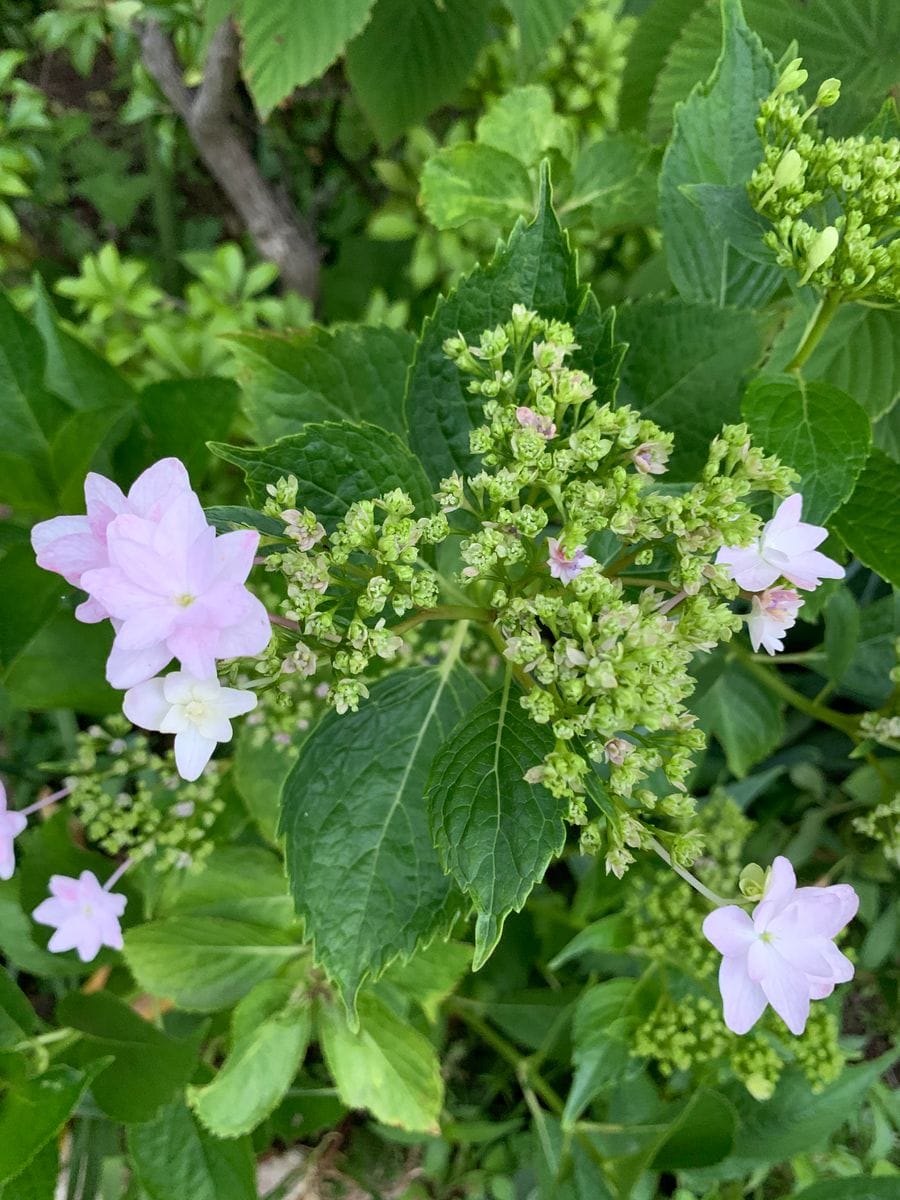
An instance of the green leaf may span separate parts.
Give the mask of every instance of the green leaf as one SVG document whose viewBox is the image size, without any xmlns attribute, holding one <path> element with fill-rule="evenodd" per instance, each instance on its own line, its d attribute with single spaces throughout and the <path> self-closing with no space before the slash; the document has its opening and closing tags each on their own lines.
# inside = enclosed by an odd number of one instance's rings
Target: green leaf
<svg viewBox="0 0 900 1200">
<path fill-rule="evenodd" d="M 397 960 L 388 967 L 377 986 L 378 992 L 387 991 L 392 995 L 401 994 L 404 1000 L 413 1001 L 420 1006 L 427 1019 L 432 1023 L 436 1022 L 440 1005 L 470 970 L 472 959 L 472 947 L 466 944 L 437 938 L 406 961 Z"/>
<path fill-rule="evenodd" d="M 58 611 L 37 632 L 12 661 L 2 681 L 14 705 L 25 710 L 44 711 L 55 709 L 72 709 L 89 715 L 104 716 L 121 710 L 121 694 L 113 690 L 105 681 L 105 665 L 112 643 L 112 630 L 107 624 L 87 625 L 77 622 L 70 611 Z M 59 588 L 68 586 L 58 581 Z"/>
<path fill-rule="evenodd" d="M 535 167 L 548 151 L 556 149 L 569 158 L 573 149 L 571 132 L 565 120 L 555 112 L 552 93 L 545 87 L 533 84 L 512 89 L 496 99 L 479 119 L 476 126 L 476 140 L 479 145 L 493 148 L 511 156 L 525 167 Z M 529 209 L 533 201 L 529 187 Z"/>
<path fill-rule="evenodd" d="M 691 1096 L 662 1139 L 656 1146 L 652 1161 L 652 1169 L 667 1171 L 693 1169 L 710 1166 L 726 1158 L 734 1145 L 737 1122 L 736 1110 L 725 1097 L 713 1091 L 700 1089 Z"/>
<path fill-rule="evenodd" d="M 285 963 L 303 951 L 290 934 L 273 928 L 214 916 L 180 916 L 152 922 L 129 930 L 125 939 L 125 959 L 139 986 L 157 996 L 170 999 L 179 1007 L 188 1011 L 211 1012 L 231 1006 L 258 983 L 275 975 Z"/>
<path fill-rule="evenodd" d="M 873 448 L 850 498 L 832 517 L 832 525 L 856 557 L 895 586 L 900 586 L 900 522 L 896 519 L 900 508 L 900 466 L 879 449 Z"/>
<path fill-rule="evenodd" d="M 41 339 L 29 323 L 21 316 L 4 295 L 0 292 L 0 471 L 4 480 L 3 493 L 5 502 L 30 511 L 51 512 L 54 506 L 54 494 L 47 437 L 39 419 L 46 405 L 42 382 L 44 357 Z"/>
<path fill-rule="evenodd" d="M 893 645 L 900 632 L 900 595 L 896 592 L 864 607 L 859 613 L 857 638 L 850 661 L 840 677 L 838 692 L 869 709 L 879 708 L 886 702 L 894 687 L 888 674 L 895 662 Z"/>
<path fill-rule="evenodd" d="M 537 64 L 545 52 L 563 33 L 584 6 L 584 0 L 505 0 L 506 5 L 513 15 L 519 30 L 522 65 L 527 68 Z"/>
<path fill-rule="evenodd" d="M 646 123 L 647 136 L 655 143 L 665 143 L 672 131 L 676 106 L 687 98 L 699 80 L 707 80 L 714 70 L 722 47 L 721 0 L 700 0 L 699 4 L 689 16 L 668 49 L 652 88 Z"/>
<path fill-rule="evenodd" d="M 27 544 L 10 546 L 0 559 L 3 585 L 0 589 L 0 666 L 7 667 L 38 631 L 56 608 L 62 584 L 58 576 L 43 570 L 37 566 L 33 549 Z"/>
<path fill-rule="evenodd" d="M 788 1069 L 782 1077 L 771 1100 L 761 1104 L 744 1092 L 736 1102 L 739 1119 L 734 1152 L 728 1159 L 728 1166 L 739 1172 L 754 1170 L 762 1164 L 780 1162 L 796 1155 L 814 1151 L 859 1108 L 863 1098 L 882 1073 L 896 1061 L 897 1051 L 890 1051 L 862 1065 L 845 1069 L 837 1081 L 816 1094 L 811 1093 L 809 1083 L 798 1071 Z"/>
<path fill-rule="evenodd" d="M 378 0 L 368 27 L 348 47 L 345 66 L 351 86 L 381 145 L 386 148 L 409 127 L 420 122 L 437 108 L 453 100 L 469 77 L 487 35 L 487 17 L 490 6 L 487 0 L 443 0 L 439 5 L 430 0 Z"/>
<path fill-rule="evenodd" d="M 10 1081 L 0 1106 L 0 1184 L 4 1185 L 24 1171 L 46 1145 L 55 1138 L 68 1120 L 100 1064 L 95 1064 L 91 1070 L 84 1072 L 65 1065 L 54 1066 L 35 1078 Z"/>
<path fill-rule="evenodd" d="M 6 967 L 0 967 L 0 1046 L 6 1047 L 17 1043 L 27 1036 L 38 1032 L 41 1023 L 27 997 L 15 983 Z"/>
<path fill-rule="evenodd" d="M 650 101 L 655 82 L 670 49 L 693 11 L 699 7 L 703 0 L 652 0 L 637 23 L 627 48 L 619 101 L 619 118 L 622 129 L 645 129 Z"/>
<path fill-rule="evenodd" d="M 221 1141 L 203 1129 L 182 1101 L 166 1107 L 153 1121 L 130 1127 L 128 1133 L 129 1158 L 138 1182 L 149 1200 L 233 1200 L 257 1200 L 254 1157 L 249 1138 Z"/>
<path fill-rule="evenodd" d="M 297 744 L 283 745 L 273 739 L 270 730 L 244 722 L 236 735 L 232 775 L 234 785 L 249 814 L 255 822 L 266 841 L 273 845 L 277 844 L 283 786 L 297 759 Z"/>
<path fill-rule="evenodd" d="M 549 963 L 550 970 L 555 970 L 573 959 L 594 954 L 627 949 L 631 943 L 631 920 L 625 913 L 616 913 L 602 918 L 578 932 Z"/>
<path fill-rule="evenodd" d="M 0 1185 L 0 1200 L 54 1200 L 57 1194 L 56 1187 L 59 1180 L 59 1149 L 55 1141 L 51 1141 L 33 1158 L 26 1168 L 22 1171 L 6 1186 Z"/>
<path fill-rule="evenodd" d="M 228 436 L 238 409 L 239 391 L 233 381 L 224 379 L 189 378 L 152 383 L 141 391 L 138 405 L 141 419 L 150 436 L 146 451 L 148 463 L 170 456 L 179 457 L 195 480 L 203 476 L 210 462 L 205 442 Z"/>
<path fill-rule="evenodd" d="M 853 595 L 847 588 L 841 587 L 830 596 L 825 607 L 825 654 L 829 680 L 838 684 L 847 670 L 856 652 L 860 629 L 860 615 L 858 606 Z"/>
<path fill-rule="evenodd" d="M 304 423 L 326 419 L 367 421 L 405 437 L 402 408 L 407 369 L 413 353 L 413 338 L 406 332 L 385 327 L 346 325 L 331 331 L 317 327 L 287 335 L 248 333 L 231 336 L 229 342 L 237 359 L 247 368 L 243 404 L 255 442 L 262 444 L 299 431 Z"/>
<path fill-rule="evenodd" d="M 431 1043 L 379 998 L 363 991 L 358 1000 L 359 1030 L 351 1029 L 342 1005 L 324 1003 L 319 1007 L 317 1025 L 319 1038 L 327 1065 L 343 1102 L 352 1108 L 368 1108 L 381 1123 L 412 1131 L 436 1133 L 443 1099 L 443 1085 L 438 1058 Z"/>
<path fill-rule="evenodd" d="M 729 662 L 717 679 L 694 706 L 704 729 L 716 737 L 722 747 L 730 770 L 739 778 L 776 749 L 785 733 L 780 709 L 770 693 L 749 670 L 737 662 Z"/>
<path fill-rule="evenodd" d="M 652 162 L 652 151 L 646 140 L 634 133 L 620 133 L 606 136 L 581 148 L 575 161 L 571 191 L 560 209 L 562 215 L 581 209 L 589 209 L 593 226 L 597 233 L 635 225 L 654 223 L 657 209 L 657 174 Z"/>
<path fill-rule="evenodd" d="M 349 41 L 365 27 L 375 0 L 331 0 L 326 5 L 317 0 L 240 0 L 240 23 L 243 40 L 242 72 L 257 109 L 265 121 L 273 110 L 295 90 L 321 75 L 342 52 Z"/>
<path fill-rule="evenodd" d="M 900 396 L 900 312 L 876 308 L 861 304 L 842 304 L 803 368 L 804 378 L 825 381 L 853 396 L 874 421 L 891 411 Z M 798 305 L 774 345 L 768 364 L 770 371 L 783 371 L 797 349 L 810 314 L 805 307 Z"/>
<path fill-rule="evenodd" d="M 477 913 L 474 968 L 482 966 L 498 943 L 507 914 L 521 907 L 555 855 L 561 852 L 565 839 L 563 816 L 565 805 L 540 785 L 528 784 L 523 777 L 552 747 L 552 736 L 545 727 L 536 726 L 525 715 L 507 685 L 478 704 L 454 730 L 433 761 L 428 788 L 428 801 L 432 834 L 443 865 L 474 904 Z"/>
<path fill-rule="evenodd" d="M 375 498 L 395 488 L 401 488 L 409 494 L 419 510 L 428 510 L 433 506 L 430 488 L 419 463 L 396 435 L 373 425 L 344 422 L 307 424 L 300 433 L 279 439 L 270 446 L 259 448 L 237 447 L 210 442 L 210 448 L 217 456 L 243 468 L 253 502 L 261 506 L 266 501 L 266 484 L 275 484 L 280 477 L 294 475 L 299 481 L 299 494 L 305 506 L 312 509 L 330 532 L 355 500 Z"/>
<path fill-rule="evenodd" d="M 665 153 L 660 178 L 660 216 L 670 277 L 684 300 L 755 307 L 770 297 L 782 279 L 779 271 L 749 260 L 710 226 L 706 213 L 682 190 L 686 185 L 708 183 L 732 186 L 746 184 L 761 155 L 755 124 L 760 101 L 771 91 L 775 81 L 774 65 L 758 37 L 746 26 L 738 0 L 723 0 L 723 49 L 713 75 L 707 85 L 699 85 L 676 111 L 674 132 Z"/>
<path fill-rule="evenodd" d="M 212 1082 L 206 1086 L 188 1088 L 188 1101 L 204 1126 L 219 1138 L 234 1138 L 250 1132 L 276 1108 L 293 1080 L 305 1055 L 311 1032 L 312 1011 L 309 997 L 296 994 L 296 983 L 287 979 L 272 979 L 259 984 L 239 1002 L 233 1013 L 229 1053 Z"/>
<path fill-rule="evenodd" d="M 127 1123 L 148 1121 L 187 1084 L 195 1068 L 205 1027 L 201 1025 L 194 1034 L 182 1040 L 169 1037 L 108 991 L 87 995 L 76 991 L 65 995 L 56 1012 L 60 1023 L 78 1030 L 84 1035 L 76 1050 L 89 1061 L 98 1058 L 113 1058 L 92 1081 L 92 1095 L 98 1106 L 114 1120 Z"/>
<path fill-rule="evenodd" d="M 793 1200 L 895 1200 L 898 1184 L 896 1176 L 879 1178 L 861 1175 L 820 1181 L 794 1194 Z"/>
<path fill-rule="evenodd" d="M 675 480 L 693 479 L 706 460 L 710 443 L 724 424 L 739 421 L 741 382 L 762 352 L 760 325 L 754 313 L 744 310 L 726 309 L 674 299 L 649 298 L 621 308 L 617 314 L 617 333 L 630 344 L 622 366 L 620 398 L 677 435 L 668 478 Z"/>
<path fill-rule="evenodd" d="M 751 382 L 742 403 L 742 414 L 756 443 L 798 472 L 800 479 L 797 490 L 803 493 L 803 519 L 814 524 L 822 524 L 850 495 L 866 461 L 871 443 L 871 432 L 868 417 L 852 397 L 828 384 L 817 381 L 807 382 L 799 377 L 774 378 L 761 376 Z"/>
<path fill-rule="evenodd" d="M 445 298 L 439 299 L 431 317 L 425 322 L 408 379 L 405 410 L 410 442 L 435 486 L 454 470 L 473 475 L 480 461 L 469 452 L 469 431 L 482 423 L 482 399 L 468 393 L 455 365 L 442 353 L 444 339 L 459 332 L 471 342 L 484 330 L 508 318 L 514 303 L 522 303 L 548 317 L 575 320 L 585 301 L 585 292 L 577 284 L 575 259 L 550 204 L 549 185 L 543 181 L 537 216 L 529 226 L 519 221 L 508 240 L 486 267 L 478 267 Z"/>
<path fill-rule="evenodd" d="M 455 229 L 474 219 L 492 220 L 503 226 L 509 225 L 517 217 L 531 210 L 533 202 L 533 190 L 527 171 L 516 158 L 489 145 L 482 145 L 472 142 L 463 142 L 456 145 L 442 148 L 426 162 L 421 178 L 421 203 L 428 218 L 439 229 Z"/>
<path fill-rule="evenodd" d="M 484 689 L 458 661 L 454 649 L 439 668 L 418 667 L 391 674 L 373 685 L 369 701 L 356 712 L 342 716 L 329 712 L 308 739 L 285 785 L 281 829 L 286 836 L 285 853 L 296 904 L 318 959 L 338 985 L 349 1009 L 366 974 L 378 975 L 397 955 L 409 956 L 422 941 L 448 931 L 460 902 L 443 872 L 430 840 L 424 796 L 432 758 L 452 729 L 483 695 Z"/>
<path fill-rule="evenodd" d="M 268 850 L 255 846 L 219 845 L 196 872 L 171 872 L 165 878 L 157 896 L 156 913 L 162 916 L 180 915 L 225 917 L 232 920 L 249 922 L 285 930 L 294 925 L 294 912 L 280 858 Z"/>
</svg>

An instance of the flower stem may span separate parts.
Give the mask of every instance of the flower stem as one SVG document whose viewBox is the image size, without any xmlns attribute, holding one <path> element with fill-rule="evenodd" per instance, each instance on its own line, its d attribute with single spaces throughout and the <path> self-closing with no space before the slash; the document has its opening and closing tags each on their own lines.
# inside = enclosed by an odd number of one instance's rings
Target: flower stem
<svg viewBox="0 0 900 1200">
<path fill-rule="evenodd" d="M 103 886 L 104 891 L 110 892 L 115 885 L 124 874 L 133 864 L 132 858 L 126 858 L 115 870 Z"/>
<path fill-rule="evenodd" d="M 483 623 L 489 622 L 491 618 L 489 610 L 480 607 L 459 605 L 441 605 L 421 610 L 392 627 L 392 632 L 399 634 L 424 622 L 432 620 L 471 620 Z"/>
<path fill-rule="evenodd" d="M 26 817 L 68 796 L 72 790 L 70 786 L 66 786 L 48 796 L 41 799 L 24 809 L 20 810 L 20 815 Z"/>
<path fill-rule="evenodd" d="M 797 371 L 808 359 L 818 344 L 838 309 L 842 299 L 841 292 L 834 291 L 825 296 L 820 302 L 805 330 L 800 343 L 793 357 L 787 366 L 786 371 Z"/>
<path fill-rule="evenodd" d="M 748 671 L 756 677 L 766 688 L 798 710 L 811 718 L 839 730 L 854 741 L 859 741 L 856 718 L 838 713 L 814 699 L 810 699 L 787 684 L 776 670 L 754 660 L 753 656 L 736 647 L 735 652 Z"/>
<path fill-rule="evenodd" d="M 730 901 L 719 896 L 704 885 L 690 872 L 675 862 L 662 844 L 656 838 L 650 837 L 650 845 L 660 858 L 695 890 L 716 907 L 721 907 L 730 903 Z"/>
</svg>

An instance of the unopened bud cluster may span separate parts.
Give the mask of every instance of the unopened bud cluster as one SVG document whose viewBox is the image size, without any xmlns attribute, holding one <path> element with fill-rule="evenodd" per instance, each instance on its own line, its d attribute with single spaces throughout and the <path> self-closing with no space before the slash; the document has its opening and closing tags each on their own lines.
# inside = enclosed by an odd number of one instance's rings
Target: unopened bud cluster
<svg viewBox="0 0 900 1200">
<path fill-rule="evenodd" d="M 78 734 L 75 760 L 71 763 L 67 783 L 72 788 L 66 805 L 84 827 L 87 840 L 111 856 L 125 855 L 135 862 L 150 861 L 155 871 L 197 869 L 215 847 L 208 833 L 225 806 L 216 794 L 219 780 L 219 766 L 213 761 L 197 781 L 189 784 L 179 777 L 171 753 L 161 757 L 151 749 L 148 737 L 134 729 L 124 717 L 117 716 Z"/>
<path fill-rule="evenodd" d="M 900 204 L 900 139 L 872 134 L 838 139 L 821 134 L 814 116 L 815 110 L 829 107 L 839 99 L 840 81 L 830 78 L 820 86 L 814 103 L 807 108 L 797 93 L 808 77 L 797 59 L 787 67 L 773 93 L 762 104 L 757 124 L 765 157 L 752 176 L 748 190 L 754 208 L 773 223 L 764 240 L 775 252 L 779 265 L 798 271 L 800 284 L 811 283 L 821 292 L 852 300 L 870 296 L 900 300 L 900 241 L 896 237 L 898 208 Z"/>
</svg>

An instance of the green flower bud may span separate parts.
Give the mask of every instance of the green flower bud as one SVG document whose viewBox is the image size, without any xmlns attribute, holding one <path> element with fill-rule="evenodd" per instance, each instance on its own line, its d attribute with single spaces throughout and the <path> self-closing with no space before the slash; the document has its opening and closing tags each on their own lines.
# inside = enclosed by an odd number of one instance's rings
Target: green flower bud
<svg viewBox="0 0 900 1200">
<path fill-rule="evenodd" d="M 822 108 L 830 107 L 836 103 L 840 96 L 841 82 L 838 78 L 828 78 L 822 82 L 817 93 L 815 102 L 817 107 Z"/>
</svg>

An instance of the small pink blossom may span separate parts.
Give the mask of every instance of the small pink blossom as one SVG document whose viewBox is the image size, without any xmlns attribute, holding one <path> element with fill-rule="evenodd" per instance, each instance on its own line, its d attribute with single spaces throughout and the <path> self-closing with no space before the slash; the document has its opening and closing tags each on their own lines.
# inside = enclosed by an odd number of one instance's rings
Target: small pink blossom
<svg viewBox="0 0 900 1200">
<path fill-rule="evenodd" d="M 217 536 L 193 492 L 179 495 L 156 521 L 125 513 L 113 519 L 106 532 L 110 566 L 87 571 L 81 583 L 112 617 L 117 633 L 107 665 L 107 678 L 114 687 L 129 688 L 153 676 L 175 658 L 196 677 L 214 677 L 216 660 L 260 654 L 270 640 L 271 626 L 264 606 L 244 585 L 252 566 L 260 535 L 249 529 Z"/>
<path fill-rule="evenodd" d="M 126 496 L 114 482 L 94 472 L 87 474 L 84 488 L 87 513 L 83 516 L 61 516 L 36 524 L 31 531 L 31 538 L 38 565 L 63 576 L 72 586 L 82 588 L 82 578 L 86 572 L 108 566 L 107 531 L 110 524 L 119 514 L 127 513 L 155 522 L 177 497 L 190 491 L 190 481 L 186 469 L 178 459 L 168 458 L 158 462 L 143 472 L 135 481 Z M 76 608 L 76 617 L 83 622 L 95 623 L 110 615 L 96 598 L 91 597 Z"/>
<path fill-rule="evenodd" d="M 534 429 L 543 437 L 548 440 L 556 436 L 557 428 L 555 424 L 550 418 L 537 413 L 527 406 L 520 406 L 515 409 L 518 423 L 524 428 Z"/>
<path fill-rule="evenodd" d="M 106 891 L 91 871 L 83 871 L 78 879 L 54 874 L 49 885 L 51 896 L 42 902 L 32 913 L 36 922 L 56 928 L 47 946 L 51 952 L 59 953 L 75 949 L 82 962 L 92 961 L 103 945 L 119 951 L 123 944 L 119 919 L 123 913 L 128 899 L 123 894 Z"/>
<path fill-rule="evenodd" d="M 567 555 L 559 540 L 548 537 L 549 556 L 548 561 L 551 576 L 560 580 L 565 584 L 570 583 L 582 573 L 586 568 L 595 564 L 596 560 L 585 552 L 585 546 L 576 546 L 570 555 Z"/>
<path fill-rule="evenodd" d="M 27 818 L 20 813 L 7 808 L 7 797 L 4 785 L 0 780 L 0 879 L 5 881 L 11 879 L 15 870 L 15 856 L 14 841 L 17 836 L 23 832 L 27 825 Z"/>
<path fill-rule="evenodd" d="M 811 591 L 818 587 L 823 579 L 843 579 L 844 571 L 840 565 L 815 549 L 827 536 L 827 529 L 800 521 L 802 497 L 798 492 L 783 501 L 772 519 L 764 526 L 760 537 L 748 547 L 722 547 L 717 554 L 716 563 L 728 567 L 730 576 L 744 589 L 753 592 L 765 591 L 782 576 L 801 589 Z"/>
<path fill-rule="evenodd" d="M 659 475 L 665 473 L 670 455 L 668 447 L 663 442 L 645 442 L 638 446 L 632 454 L 632 460 L 637 470 L 644 474 Z"/>
<path fill-rule="evenodd" d="M 752 597 L 750 614 L 747 619 L 748 628 L 753 649 L 757 652 L 762 646 L 771 656 L 783 650 L 783 635 L 794 626 L 799 608 L 803 606 L 804 601 L 794 589 L 771 588 Z"/>
<path fill-rule="evenodd" d="M 145 729 L 175 734 L 174 746 L 177 769 L 182 778 L 192 782 L 199 777 L 213 753 L 217 744 L 230 741 L 233 733 L 230 718 L 247 713 L 257 705 L 256 693 L 221 686 L 217 678 L 197 678 L 186 672 L 173 672 L 162 678 L 156 678 L 140 683 L 126 692 L 123 707 L 126 716 L 135 724 Z"/>
<path fill-rule="evenodd" d="M 758 1020 L 768 1003 L 796 1036 L 805 1029 L 811 1000 L 828 997 L 836 984 L 849 981 L 855 972 L 852 963 L 835 947 L 833 939 L 857 913 L 859 898 L 850 885 L 797 888 L 794 870 L 786 857 L 775 857 L 765 894 L 751 916 L 736 905 L 723 906 L 708 915 L 703 924 L 704 935 L 723 956 L 718 976 L 726 1024 L 736 1034 L 746 1033 Z"/>
</svg>

